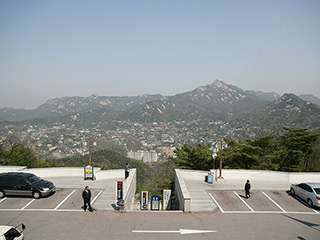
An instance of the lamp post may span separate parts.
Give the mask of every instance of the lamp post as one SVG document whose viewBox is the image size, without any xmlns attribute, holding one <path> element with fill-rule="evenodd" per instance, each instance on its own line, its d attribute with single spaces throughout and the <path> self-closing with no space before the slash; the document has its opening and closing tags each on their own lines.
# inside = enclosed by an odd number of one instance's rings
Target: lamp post
<svg viewBox="0 0 320 240">
<path fill-rule="evenodd" d="M 220 144 L 220 161 L 219 174 L 218 178 L 221 179 L 223 179 L 222 174 L 222 149 L 227 146 L 226 142 L 221 139 L 221 141 L 217 144 Z"/>
<path fill-rule="evenodd" d="M 95 140 L 92 140 L 91 138 L 88 140 L 84 140 L 89 143 L 89 166 L 91 166 L 91 143 L 95 142 Z"/>
</svg>

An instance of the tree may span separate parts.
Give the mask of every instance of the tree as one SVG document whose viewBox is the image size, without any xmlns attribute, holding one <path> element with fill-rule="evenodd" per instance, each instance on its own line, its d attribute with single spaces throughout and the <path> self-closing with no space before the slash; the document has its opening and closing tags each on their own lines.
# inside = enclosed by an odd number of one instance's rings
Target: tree
<svg viewBox="0 0 320 240">
<path fill-rule="evenodd" d="M 6 165 L 20 166 L 35 167 L 37 164 L 37 159 L 35 155 L 33 153 L 31 149 L 22 143 L 14 143 L 11 148 L 6 151 L 5 156 L 6 161 Z"/>
<path fill-rule="evenodd" d="M 170 159 L 180 166 L 190 168 L 196 170 L 203 170 L 207 171 L 211 169 L 213 167 L 213 163 L 212 150 L 210 149 L 210 145 L 205 145 L 199 144 L 195 147 L 186 144 L 181 148 L 177 148 L 174 152 L 176 155 L 176 157 L 170 157 Z"/>
<path fill-rule="evenodd" d="M 259 152 L 262 150 L 258 147 L 253 145 L 251 140 L 246 140 L 238 142 L 234 141 L 227 141 L 228 146 L 229 147 L 222 150 L 223 154 L 224 161 L 224 165 L 229 168 L 235 168 L 250 169 L 257 165 L 259 157 Z"/>
<path fill-rule="evenodd" d="M 279 138 L 280 149 L 281 155 L 281 160 L 279 163 L 281 171 L 306 171 L 310 170 L 311 164 L 311 156 L 314 150 L 314 145 L 319 137 L 319 134 L 307 132 L 307 129 L 290 128 L 284 127 L 287 132 Z"/>
</svg>

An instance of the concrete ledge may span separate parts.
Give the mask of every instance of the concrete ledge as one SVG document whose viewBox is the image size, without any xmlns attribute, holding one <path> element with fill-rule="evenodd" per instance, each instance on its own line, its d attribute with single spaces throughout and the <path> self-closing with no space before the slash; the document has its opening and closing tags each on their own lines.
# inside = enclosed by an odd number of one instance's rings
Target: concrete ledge
<svg viewBox="0 0 320 240">
<path fill-rule="evenodd" d="M 128 178 L 126 179 L 125 192 L 125 208 L 124 210 L 126 211 L 134 209 L 134 204 L 136 188 L 136 182 L 137 178 L 136 173 L 136 169 L 130 169 L 130 173 Z"/>
<path fill-rule="evenodd" d="M 190 194 L 187 188 L 183 178 L 182 173 L 183 170 L 177 169 L 175 169 L 175 193 L 179 202 L 179 209 L 184 211 L 185 212 L 190 212 L 191 210 L 191 199 Z"/>
<path fill-rule="evenodd" d="M 21 171 L 27 169 L 27 167 L 25 166 L 0 166 L 0 173 L 5 172 L 10 172 Z"/>
<path fill-rule="evenodd" d="M 84 168 L 75 167 L 49 168 L 31 168 L 16 166 L 18 167 L 12 166 L 0 166 L 0 172 L 14 172 L 16 171 L 32 173 L 42 178 L 63 177 L 84 177 Z M 124 178 L 124 169 L 103 170 L 102 172 L 100 168 L 94 168 L 95 173 L 96 177 L 97 180 L 112 179 L 119 179 Z"/>
<path fill-rule="evenodd" d="M 312 172 L 283 172 L 275 171 L 257 170 L 253 170 L 231 169 L 222 169 L 222 176 L 226 179 L 234 179 L 245 180 L 247 179 L 259 181 L 274 182 L 281 182 L 291 184 L 291 183 L 310 182 L 320 182 L 320 173 Z M 194 177 L 199 177 L 199 174 L 193 174 L 189 173 L 183 177 L 189 178 Z M 211 170 L 212 173 L 215 170 Z"/>
</svg>

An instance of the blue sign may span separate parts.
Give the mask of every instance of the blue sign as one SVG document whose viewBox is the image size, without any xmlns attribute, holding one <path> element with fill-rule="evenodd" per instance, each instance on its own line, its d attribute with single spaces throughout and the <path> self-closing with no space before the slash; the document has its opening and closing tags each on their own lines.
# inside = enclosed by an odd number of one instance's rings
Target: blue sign
<svg viewBox="0 0 320 240">
<path fill-rule="evenodd" d="M 151 210 L 160 210 L 160 197 L 157 195 L 153 195 L 151 198 Z"/>
</svg>

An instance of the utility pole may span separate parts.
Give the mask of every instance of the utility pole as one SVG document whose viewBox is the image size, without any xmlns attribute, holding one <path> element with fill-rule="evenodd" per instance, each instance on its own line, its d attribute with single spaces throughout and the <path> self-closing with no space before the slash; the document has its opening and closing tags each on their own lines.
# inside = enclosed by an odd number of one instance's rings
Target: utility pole
<svg viewBox="0 0 320 240">
<path fill-rule="evenodd" d="M 217 178 L 222 179 L 223 179 L 222 174 L 222 153 L 223 145 L 226 145 L 226 142 L 221 139 L 220 143 L 217 144 L 220 144 L 220 164 L 219 173 L 219 177 Z"/>
<path fill-rule="evenodd" d="M 91 138 L 88 140 L 84 140 L 89 143 L 89 166 L 91 166 L 91 143 L 95 142 L 95 140 L 92 140 Z"/>
</svg>

